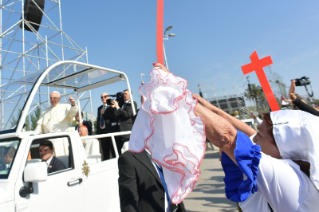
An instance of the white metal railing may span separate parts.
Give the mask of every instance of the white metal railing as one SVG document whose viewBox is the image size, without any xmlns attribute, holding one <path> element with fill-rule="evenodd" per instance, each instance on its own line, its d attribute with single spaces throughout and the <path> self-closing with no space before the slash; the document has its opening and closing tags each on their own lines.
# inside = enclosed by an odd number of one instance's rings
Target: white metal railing
<svg viewBox="0 0 319 212">
<path fill-rule="evenodd" d="M 117 147 L 116 143 L 115 142 L 115 138 L 113 137 L 117 136 L 126 135 L 130 135 L 131 133 L 131 131 L 122 131 L 124 132 L 109 133 L 105 134 L 93 135 L 80 137 L 82 141 L 83 140 L 88 139 L 93 139 L 104 138 L 111 137 L 114 150 L 115 150 L 116 158 L 120 157 L 119 156 L 118 152 L 116 147 Z"/>
</svg>

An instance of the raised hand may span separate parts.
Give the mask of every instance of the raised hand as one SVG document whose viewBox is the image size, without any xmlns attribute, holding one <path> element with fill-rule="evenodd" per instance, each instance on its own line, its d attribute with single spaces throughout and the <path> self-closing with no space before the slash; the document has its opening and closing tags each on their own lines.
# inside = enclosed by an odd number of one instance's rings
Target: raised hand
<svg viewBox="0 0 319 212">
<path fill-rule="evenodd" d="M 120 107 L 119 106 L 117 101 L 113 100 L 112 103 L 111 107 L 116 108 Z"/>
<path fill-rule="evenodd" d="M 289 98 L 293 101 L 295 101 L 297 97 L 296 98 L 295 91 L 295 86 L 296 88 L 295 84 L 295 80 L 293 80 L 295 79 L 291 80 L 291 85 L 289 91 Z"/>
<path fill-rule="evenodd" d="M 158 67 L 168 73 L 170 73 L 170 72 L 165 66 L 160 63 L 153 63 L 154 68 L 155 67 Z"/>
<path fill-rule="evenodd" d="M 197 99 L 198 102 L 205 107 L 209 109 L 211 108 L 212 104 L 208 102 L 208 101 L 201 97 L 197 94 L 193 94 L 193 98 Z"/>
<path fill-rule="evenodd" d="M 73 97 L 69 96 L 68 100 L 69 100 L 72 106 L 75 106 L 76 104 L 76 103 Z"/>
</svg>

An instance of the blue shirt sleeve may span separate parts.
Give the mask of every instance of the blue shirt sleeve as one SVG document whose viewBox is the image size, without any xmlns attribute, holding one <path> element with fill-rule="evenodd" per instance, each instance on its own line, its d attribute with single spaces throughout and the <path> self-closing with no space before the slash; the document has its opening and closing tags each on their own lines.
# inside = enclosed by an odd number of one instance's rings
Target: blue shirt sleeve
<svg viewBox="0 0 319 212">
<path fill-rule="evenodd" d="M 230 200 L 237 202 L 242 202 L 246 200 L 251 194 L 257 191 L 257 185 L 256 180 L 258 172 L 258 168 L 261 157 L 261 150 L 260 146 L 253 144 L 248 136 L 240 131 L 237 131 L 236 146 L 234 153 L 238 167 L 223 151 L 222 156 L 222 164 L 225 174 L 224 182 L 226 186 L 225 189 L 226 197 Z"/>
</svg>

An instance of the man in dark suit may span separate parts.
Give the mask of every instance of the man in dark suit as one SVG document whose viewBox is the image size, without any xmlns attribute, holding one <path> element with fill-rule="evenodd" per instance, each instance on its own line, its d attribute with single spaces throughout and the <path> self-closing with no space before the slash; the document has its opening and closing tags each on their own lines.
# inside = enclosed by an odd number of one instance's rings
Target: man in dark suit
<svg viewBox="0 0 319 212">
<path fill-rule="evenodd" d="M 119 158 L 118 162 L 119 172 L 119 178 L 118 180 L 119 184 L 120 204 L 122 212 L 133 212 L 137 211 L 142 212 L 165 212 L 169 207 L 171 212 L 182 212 L 186 211 L 183 203 L 173 207 L 168 203 L 163 185 L 158 172 L 155 167 L 157 165 L 151 161 L 151 157 L 148 152 L 144 151 L 140 153 L 124 152 Z M 178 209 L 175 211 L 171 208 Z"/>
<path fill-rule="evenodd" d="M 40 143 L 39 149 L 39 153 L 42 160 L 43 161 L 45 161 L 47 165 L 47 169 L 48 173 L 50 173 L 65 169 L 66 169 L 65 165 L 58 159 L 53 155 L 54 151 L 53 145 L 51 141 L 47 140 L 44 140 L 44 141 Z"/>
<path fill-rule="evenodd" d="M 92 125 L 91 121 L 87 121 L 83 120 L 83 112 L 81 112 L 81 115 L 82 121 L 81 121 L 83 126 L 86 126 L 88 130 L 88 135 L 92 135 Z M 78 112 L 75 117 L 76 121 L 80 123 L 79 114 Z M 75 126 L 75 130 L 78 131 L 79 131 L 79 124 Z"/>
<path fill-rule="evenodd" d="M 117 124 L 117 123 L 113 117 L 113 114 L 111 105 L 107 105 L 107 99 L 109 99 L 108 93 L 102 93 L 101 98 L 101 100 L 103 104 L 98 108 L 97 125 L 97 130 L 96 134 L 104 134 L 109 133 L 116 132 Z M 110 137 L 106 138 L 102 138 L 98 140 L 100 140 L 103 153 L 103 160 L 105 160 L 113 158 L 116 156 L 115 153 L 113 146 L 112 141 Z"/>
<path fill-rule="evenodd" d="M 117 101 L 112 101 L 113 114 L 116 119 L 118 123 L 117 130 L 118 132 L 127 131 L 131 131 L 132 127 L 133 127 L 134 121 L 133 116 L 134 118 L 133 112 L 131 99 L 130 94 L 128 90 L 124 90 L 123 95 L 123 99 L 124 103 L 121 107 Z M 121 154 L 121 150 L 125 142 L 129 141 L 130 135 L 125 135 L 117 137 L 117 147 L 119 154 Z M 134 105 L 135 111 L 136 113 L 137 105 L 135 101 L 134 100 Z"/>
</svg>

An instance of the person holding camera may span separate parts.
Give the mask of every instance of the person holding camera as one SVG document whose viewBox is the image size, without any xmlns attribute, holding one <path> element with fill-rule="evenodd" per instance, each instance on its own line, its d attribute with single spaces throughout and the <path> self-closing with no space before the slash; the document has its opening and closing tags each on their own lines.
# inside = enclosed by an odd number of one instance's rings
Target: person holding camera
<svg viewBox="0 0 319 212">
<path fill-rule="evenodd" d="M 296 85 L 301 86 L 299 81 L 299 84 L 296 84 L 295 79 L 291 80 L 291 85 L 289 91 L 289 97 L 294 105 L 299 109 L 306 112 L 313 114 L 311 115 L 319 116 L 319 111 L 312 107 L 307 104 L 304 100 L 297 96 L 300 96 L 296 94 L 295 93 L 295 89 Z"/>
<path fill-rule="evenodd" d="M 110 100 L 108 93 L 102 93 L 101 96 L 101 100 L 103 104 L 98 108 L 97 125 L 97 130 L 96 134 L 104 134 L 109 133 L 116 132 L 117 128 L 117 123 L 115 119 L 113 117 L 113 113 Z M 113 146 L 112 141 L 110 137 L 106 137 L 108 138 L 102 138 L 98 140 L 100 140 L 103 153 L 103 160 L 105 160 L 110 159 L 115 157 L 115 152 Z"/>
<path fill-rule="evenodd" d="M 123 99 L 124 103 L 121 107 L 117 101 L 113 101 L 112 104 L 114 119 L 115 117 L 118 123 L 117 130 L 118 132 L 127 131 L 131 131 L 134 122 L 133 119 L 134 115 L 133 112 L 131 99 L 129 91 L 127 89 L 123 91 Z M 125 135 L 117 137 L 117 147 L 119 154 L 120 156 L 121 154 L 121 150 L 125 142 L 129 141 L 130 135 Z M 135 101 L 134 100 L 134 104 L 135 112 L 136 112 L 137 105 Z"/>
</svg>

